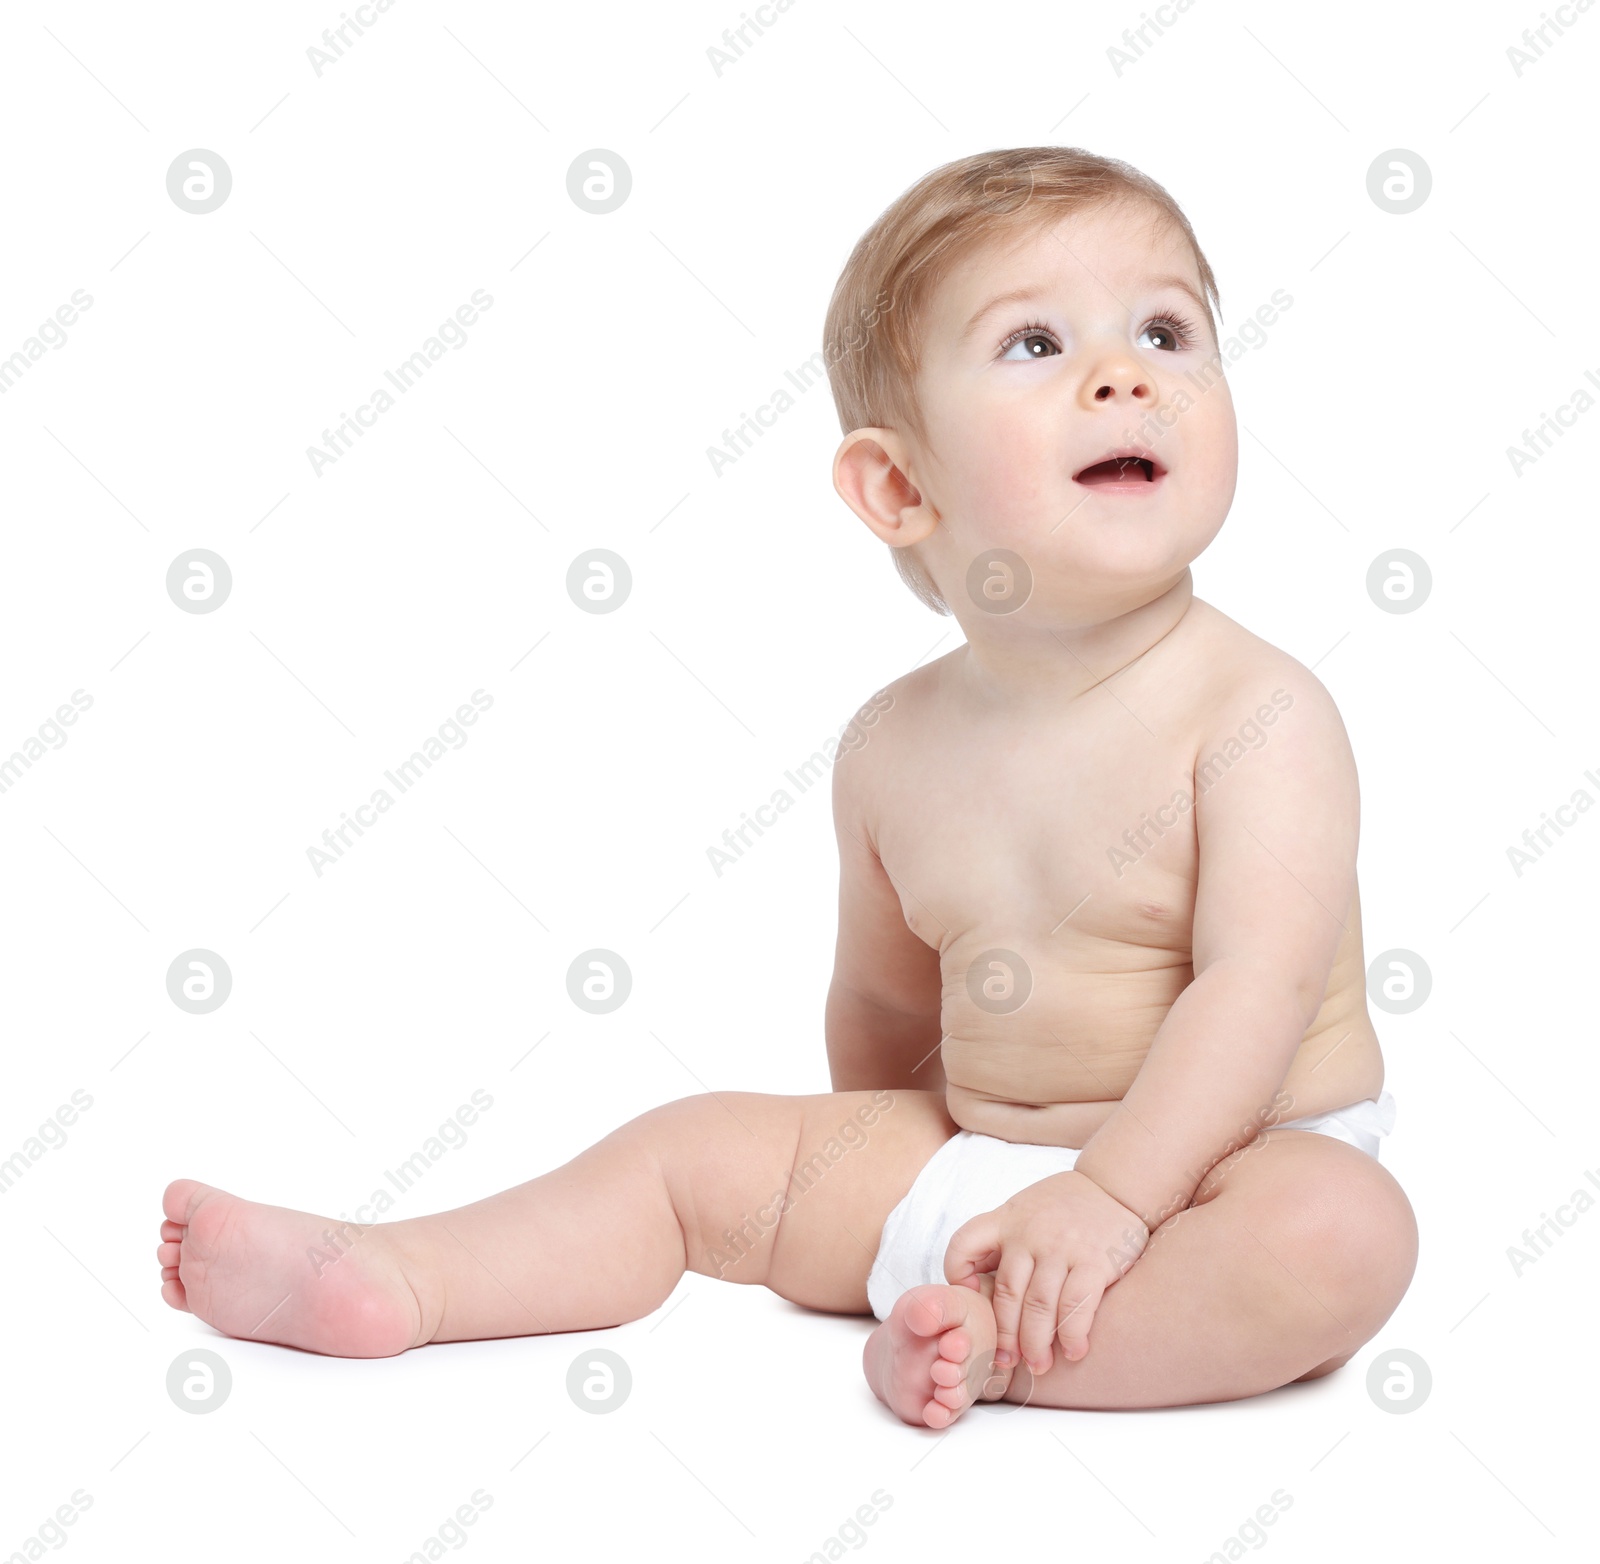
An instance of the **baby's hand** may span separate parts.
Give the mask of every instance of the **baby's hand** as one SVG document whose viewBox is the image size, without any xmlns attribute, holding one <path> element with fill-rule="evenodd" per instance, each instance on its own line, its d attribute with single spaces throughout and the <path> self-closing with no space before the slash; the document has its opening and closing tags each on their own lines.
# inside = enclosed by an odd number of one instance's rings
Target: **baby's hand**
<svg viewBox="0 0 1600 1564">
<path fill-rule="evenodd" d="M 969 1220 L 952 1235 L 944 1261 L 947 1282 L 977 1288 L 977 1274 L 995 1271 L 993 1305 L 997 1326 L 996 1363 L 1003 1367 L 1016 1362 L 1018 1351 L 1035 1376 L 1047 1372 L 1052 1362 L 1051 1342 L 1059 1335 L 1065 1357 L 1074 1362 L 1087 1354 L 1089 1330 L 1104 1291 L 1122 1277 L 1143 1251 L 1149 1236 L 1145 1223 L 1086 1176 L 1071 1169 L 1028 1186 L 997 1209 Z"/>
</svg>

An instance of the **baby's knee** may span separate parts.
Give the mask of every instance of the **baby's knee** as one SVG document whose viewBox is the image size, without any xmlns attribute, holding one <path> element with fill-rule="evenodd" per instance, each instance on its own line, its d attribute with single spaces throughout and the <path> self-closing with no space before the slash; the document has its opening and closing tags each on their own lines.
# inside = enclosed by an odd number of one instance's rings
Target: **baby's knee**
<svg viewBox="0 0 1600 1564">
<path fill-rule="evenodd" d="M 1350 1155 L 1324 1156 L 1321 1174 L 1293 1215 L 1287 1219 L 1288 1239 L 1302 1273 L 1322 1308 L 1336 1316 L 1358 1345 L 1376 1332 L 1394 1311 L 1411 1282 L 1418 1256 L 1418 1230 L 1412 1206 L 1395 1177 L 1373 1158 L 1335 1142 Z"/>
<path fill-rule="evenodd" d="M 1414 1211 L 1402 1187 L 1388 1170 L 1373 1160 L 1352 1192 L 1351 1208 L 1343 1224 L 1343 1237 L 1365 1272 L 1371 1307 L 1375 1312 L 1372 1331 L 1382 1325 L 1405 1294 L 1415 1272 L 1419 1250 L 1419 1233 Z"/>
</svg>

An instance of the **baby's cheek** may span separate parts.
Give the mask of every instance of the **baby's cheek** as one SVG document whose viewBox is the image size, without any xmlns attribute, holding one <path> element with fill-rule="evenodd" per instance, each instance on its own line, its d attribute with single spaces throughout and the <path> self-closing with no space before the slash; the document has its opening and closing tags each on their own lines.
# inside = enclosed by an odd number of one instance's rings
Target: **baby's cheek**
<svg viewBox="0 0 1600 1564">
<path fill-rule="evenodd" d="M 983 519 L 982 535 L 989 545 L 1017 548 L 1038 536 L 1039 509 L 1049 499 L 1047 475 L 1055 470 L 1050 457 L 1013 438 L 997 438 L 993 444 L 977 453 L 967 470 L 963 496 L 967 515 Z"/>
<path fill-rule="evenodd" d="M 1199 406 L 1191 411 L 1193 439 L 1187 443 L 1186 454 L 1195 467 L 1215 483 L 1227 485 L 1234 481 L 1238 456 L 1237 420 L 1231 397 L 1224 383 L 1213 388 Z"/>
<path fill-rule="evenodd" d="M 1237 481 L 1237 450 L 1236 439 L 1231 424 L 1202 447 L 1195 461 L 1194 486 L 1198 491 L 1215 496 L 1220 506 L 1225 508 L 1233 496 Z"/>
</svg>

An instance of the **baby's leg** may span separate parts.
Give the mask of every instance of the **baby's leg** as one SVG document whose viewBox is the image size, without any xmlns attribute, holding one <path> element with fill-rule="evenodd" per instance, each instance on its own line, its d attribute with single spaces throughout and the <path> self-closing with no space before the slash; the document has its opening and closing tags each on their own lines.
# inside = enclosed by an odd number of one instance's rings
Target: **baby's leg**
<svg viewBox="0 0 1600 1564">
<path fill-rule="evenodd" d="M 168 1186 L 162 1235 L 163 1296 L 227 1334 L 342 1356 L 389 1356 L 422 1343 L 600 1328 L 631 1321 L 659 1307 L 687 1269 L 737 1282 L 764 1284 L 797 1303 L 834 1312 L 870 1314 L 865 1285 L 885 1218 L 934 1151 L 955 1131 L 938 1093 L 899 1091 L 783 1096 L 737 1092 L 686 1098 L 645 1112 L 556 1169 L 512 1189 L 456 1210 L 358 1229 L 284 1208 L 256 1205 L 187 1179 Z"/>
<path fill-rule="evenodd" d="M 1070 1363 L 1058 1352 L 1042 1377 L 1017 1369 L 1004 1398 L 1037 1406 L 1118 1409 L 1183 1405 L 1243 1398 L 1333 1371 L 1376 1334 L 1405 1294 L 1417 1257 L 1417 1224 L 1406 1196 L 1388 1170 L 1356 1147 L 1313 1132 L 1275 1127 L 1213 1169 L 1202 1179 L 1191 1206 L 1157 1227 L 1140 1259 L 1105 1293 L 1094 1318 L 1087 1357 Z"/>
</svg>

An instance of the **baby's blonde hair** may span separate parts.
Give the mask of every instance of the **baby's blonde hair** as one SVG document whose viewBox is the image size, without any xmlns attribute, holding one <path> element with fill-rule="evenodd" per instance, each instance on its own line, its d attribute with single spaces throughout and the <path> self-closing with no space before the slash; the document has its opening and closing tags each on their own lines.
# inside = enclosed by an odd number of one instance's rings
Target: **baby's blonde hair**
<svg viewBox="0 0 1600 1564">
<path fill-rule="evenodd" d="M 927 434 L 913 393 L 920 360 L 920 327 L 936 285 L 980 248 L 1045 229 L 1069 216 L 1119 204 L 1144 202 L 1151 209 L 1152 233 L 1169 224 L 1178 228 L 1193 250 L 1204 293 L 1221 308 L 1215 277 L 1180 207 L 1161 185 L 1129 164 L 1078 148 L 1046 146 L 989 151 L 956 160 L 933 170 L 900 195 L 861 236 L 838 279 L 824 323 L 824 358 L 843 433 L 866 427 L 906 428 L 923 440 Z M 890 549 L 899 573 L 917 597 L 938 614 L 950 612 L 913 546 Z M 1214 338 L 1216 323 L 1206 307 Z"/>
</svg>

